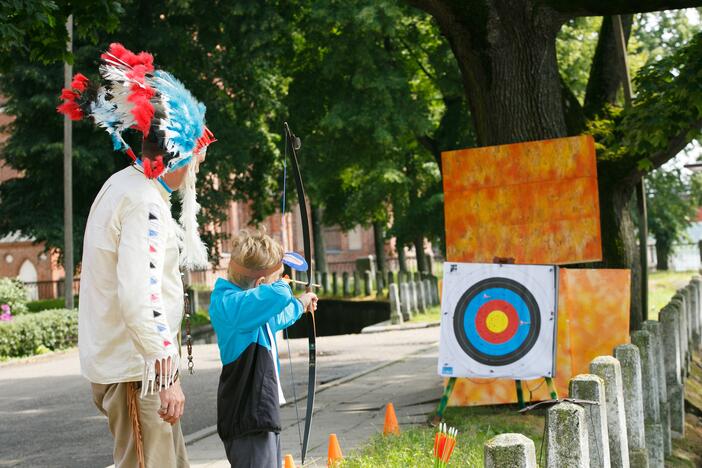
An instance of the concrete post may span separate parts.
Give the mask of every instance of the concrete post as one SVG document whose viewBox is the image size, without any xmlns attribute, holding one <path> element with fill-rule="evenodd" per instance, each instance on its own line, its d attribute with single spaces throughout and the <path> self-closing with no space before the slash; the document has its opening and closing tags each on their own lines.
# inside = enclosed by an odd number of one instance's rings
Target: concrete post
<svg viewBox="0 0 702 468">
<path fill-rule="evenodd" d="M 700 314 L 701 302 L 701 288 L 702 284 L 699 276 L 694 276 L 691 281 L 693 296 L 692 327 L 693 325 L 693 345 L 695 350 L 699 351 L 702 343 L 702 318 Z"/>
<path fill-rule="evenodd" d="M 438 279 L 436 276 L 432 276 L 431 279 L 432 286 L 433 288 L 433 292 L 436 304 L 440 304 L 440 300 L 441 300 L 439 292 L 438 283 Z"/>
<path fill-rule="evenodd" d="M 409 289 L 408 283 L 400 283 L 400 298 L 403 320 L 406 321 L 410 320 L 412 315 L 411 309 Z"/>
<path fill-rule="evenodd" d="M 687 331 L 686 308 L 685 298 L 679 290 L 670 302 L 671 305 L 678 310 L 679 315 L 678 319 L 679 333 L 679 341 L 681 356 L 681 367 L 683 382 L 687 375 L 688 364 L 689 364 Z"/>
<path fill-rule="evenodd" d="M 614 350 L 614 356 L 620 362 L 622 378 L 628 441 L 630 463 L 632 467 L 648 467 L 648 456 L 646 448 L 642 390 L 641 365 L 639 350 L 635 345 L 629 344 L 618 345 Z"/>
<path fill-rule="evenodd" d="M 348 298 L 351 294 L 349 276 L 348 271 L 347 273 L 346 271 L 342 273 L 342 288 L 343 296 Z"/>
<path fill-rule="evenodd" d="M 426 298 L 423 281 L 416 281 L 417 288 L 418 300 L 418 306 L 420 313 L 426 312 L 427 306 Z"/>
<path fill-rule="evenodd" d="M 426 278 L 422 281 L 424 282 L 424 286 L 427 296 L 427 301 L 429 306 L 435 306 L 438 304 L 435 299 L 432 289 L 431 280 L 427 278 Z"/>
<path fill-rule="evenodd" d="M 393 271 L 388 271 L 387 274 L 387 284 L 389 285 L 397 282 L 395 274 Z"/>
<path fill-rule="evenodd" d="M 535 447 L 532 440 L 521 434 L 515 434 L 507 433 L 498 435 L 487 441 L 484 446 L 484 468 L 537 468 Z"/>
<path fill-rule="evenodd" d="M 372 293 L 372 274 L 370 270 L 366 270 L 365 272 L 364 279 L 364 295 L 369 297 Z"/>
<path fill-rule="evenodd" d="M 361 292 L 361 286 L 360 275 L 358 271 L 354 271 L 353 274 L 353 295 L 357 297 L 358 296 L 360 296 Z"/>
<path fill-rule="evenodd" d="M 403 323 L 403 315 L 402 315 L 400 298 L 398 285 L 392 282 L 389 286 L 390 312 L 390 316 L 391 324 L 395 325 Z"/>
<path fill-rule="evenodd" d="M 615 468 L 626 468 L 630 466 L 627 437 L 627 430 L 622 383 L 621 368 L 619 361 L 612 356 L 599 356 L 590 362 L 590 373 L 598 376 L 604 380 L 607 414 L 607 424 L 611 466 Z"/>
<path fill-rule="evenodd" d="M 321 284 L 323 293 L 326 294 L 329 292 L 329 277 L 328 272 L 323 272 L 322 275 L 322 282 Z"/>
<path fill-rule="evenodd" d="M 572 403 L 564 402 L 553 406 L 548 409 L 546 417 L 546 443 L 547 447 L 546 466 L 550 468 L 568 467 L 573 468 L 589 468 L 590 464 L 587 429 L 584 409 L 578 405 Z"/>
<path fill-rule="evenodd" d="M 661 328 L 664 353 L 665 374 L 670 420 L 671 438 L 682 438 L 684 434 L 684 390 L 682 380 L 682 355 L 679 334 L 679 308 L 669 304 L 660 311 L 659 320 Z"/>
<path fill-rule="evenodd" d="M 317 284 L 322 285 L 322 275 L 321 271 L 315 271 L 314 276 L 316 285 Z"/>
<path fill-rule="evenodd" d="M 334 271 L 331 276 L 332 288 L 331 288 L 333 297 L 334 296 L 338 296 L 338 272 Z"/>
<path fill-rule="evenodd" d="M 415 281 L 410 281 L 408 284 L 411 297 L 411 307 L 413 315 L 415 315 L 419 312 L 417 286 Z"/>
<path fill-rule="evenodd" d="M 607 468 L 611 467 L 607 422 L 607 409 L 604 382 L 599 376 L 592 374 L 580 374 L 570 380 L 569 387 L 569 394 L 571 398 L 598 402 L 593 405 L 584 405 L 588 435 L 591 468 Z"/>
<path fill-rule="evenodd" d="M 663 435 L 664 451 L 666 457 L 672 453 L 672 444 L 670 430 L 670 410 L 668 404 L 667 387 L 665 373 L 664 355 L 662 343 L 662 337 L 661 326 L 658 321 L 649 320 L 642 323 L 643 329 L 651 333 L 654 339 L 654 345 L 656 357 L 655 375 L 655 379 L 658 385 L 659 406 L 660 420 Z"/>
<path fill-rule="evenodd" d="M 658 360 L 656 352 L 654 335 L 645 330 L 640 330 L 631 333 L 631 343 L 638 347 L 641 359 L 641 367 L 646 446 L 648 452 L 649 464 L 650 468 L 664 468 L 664 439 L 660 416 L 660 402 L 658 382 L 656 381 Z"/>
<path fill-rule="evenodd" d="M 376 285 L 376 296 L 378 297 L 382 297 L 384 289 L 384 276 L 382 271 L 378 270 L 376 273 L 375 283 Z"/>
</svg>

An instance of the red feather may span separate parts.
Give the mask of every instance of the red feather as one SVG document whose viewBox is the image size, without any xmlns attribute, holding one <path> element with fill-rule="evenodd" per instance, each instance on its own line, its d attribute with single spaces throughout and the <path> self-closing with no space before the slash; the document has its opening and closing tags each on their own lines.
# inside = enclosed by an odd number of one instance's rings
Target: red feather
<svg viewBox="0 0 702 468">
<path fill-rule="evenodd" d="M 81 120 L 84 116 L 82 109 L 75 102 L 71 100 L 66 100 L 65 102 L 57 107 L 57 112 L 61 113 L 67 116 L 72 120 L 76 121 Z"/>
<path fill-rule="evenodd" d="M 146 72 L 150 72 L 154 70 L 153 63 L 153 57 L 150 53 L 144 52 L 140 52 L 139 54 L 135 54 L 121 44 L 119 43 L 112 43 L 109 48 L 107 53 L 101 55 L 102 60 L 115 63 L 115 58 L 111 57 L 110 54 L 120 61 L 132 68 L 138 65 L 144 65 Z"/>
<path fill-rule="evenodd" d="M 67 88 L 63 88 L 61 93 L 60 98 L 64 100 L 73 101 L 79 97 L 79 93 L 78 93 Z"/>
<path fill-rule="evenodd" d="M 154 96 L 155 92 L 151 87 L 142 87 L 135 83 L 131 88 L 132 91 L 128 99 L 134 106 L 131 111 L 136 123 L 135 127 L 142 132 L 144 137 L 148 136 L 152 120 L 154 116 L 154 108 L 150 100 Z"/>
<path fill-rule="evenodd" d="M 89 81 L 87 77 L 80 73 L 74 75 L 71 85 L 72 88 L 77 90 L 81 93 L 85 91 L 87 88 Z"/>
</svg>

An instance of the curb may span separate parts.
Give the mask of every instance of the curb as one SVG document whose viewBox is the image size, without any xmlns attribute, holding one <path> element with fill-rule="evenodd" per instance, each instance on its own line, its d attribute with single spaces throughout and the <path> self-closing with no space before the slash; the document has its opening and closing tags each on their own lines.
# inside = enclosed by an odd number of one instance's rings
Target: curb
<svg viewBox="0 0 702 468">
<path fill-rule="evenodd" d="M 390 325 L 388 320 L 378 324 L 365 327 L 361 330 L 362 334 L 380 333 L 382 332 L 411 330 L 427 328 L 438 327 L 440 326 L 440 322 L 423 322 L 411 323 L 396 325 Z"/>
<path fill-rule="evenodd" d="M 357 379 L 366 375 L 377 371 L 403 361 L 413 356 L 430 350 L 438 346 L 438 343 L 421 348 L 402 357 L 383 363 L 377 365 L 342 378 L 335 379 L 318 386 L 315 394 Z M 190 445 L 217 433 L 217 427 L 215 425 L 201 429 L 184 437 L 185 444 Z M 307 399 L 307 395 L 303 395 L 294 400 L 287 401 L 282 407 L 286 407 Z"/>
</svg>

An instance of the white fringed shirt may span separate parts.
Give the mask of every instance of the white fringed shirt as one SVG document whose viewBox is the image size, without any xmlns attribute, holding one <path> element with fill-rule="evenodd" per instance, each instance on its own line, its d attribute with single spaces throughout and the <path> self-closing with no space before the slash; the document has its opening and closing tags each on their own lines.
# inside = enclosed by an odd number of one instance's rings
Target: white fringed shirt
<svg viewBox="0 0 702 468">
<path fill-rule="evenodd" d="M 179 366 L 178 335 L 183 314 L 183 289 L 179 269 L 179 249 L 170 208 L 169 194 L 157 181 L 147 179 L 138 167 L 130 166 L 116 173 L 106 181 L 92 205 L 86 226 L 82 259 L 79 309 L 79 350 L 82 374 L 93 383 L 105 384 L 132 381 L 142 381 L 142 395 L 153 389 L 156 361 L 160 361 L 165 379 L 161 381 L 162 385 L 170 385 Z M 173 364 L 169 368 L 166 364 L 168 357 Z"/>
</svg>

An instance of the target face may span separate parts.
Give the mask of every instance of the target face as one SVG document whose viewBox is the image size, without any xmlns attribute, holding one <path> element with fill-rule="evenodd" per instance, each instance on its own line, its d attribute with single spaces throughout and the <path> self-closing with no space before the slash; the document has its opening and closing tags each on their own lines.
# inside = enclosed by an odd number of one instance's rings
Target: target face
<svg viewBox="0 0 702 468">
<path fill-rule="evenodd" d="M 530 351 L 539 337 L 541 316 L 538 303 L 528 289 L 518 282 L 507 278 L 488 278 L 473 285 L 461 297 L 457 304 L 453 318 L 454 333 L 459 344 L 466 354 L 478 362 L 490 366 L 504 366 L 518 361 Z"/>
<path fill-rule="evenodd" d="M 441 309 L 442 313 L 438 373 L 444 377 L 506 378 L 524 380 L 554 375 L 555 365 L 558 268 L 546 265 L 518 265 L 482 264 L 447 262 L 444 266 L 444 278 Z"/>
</svg>

